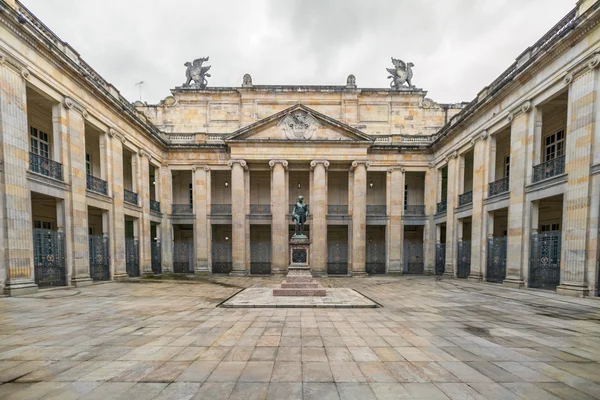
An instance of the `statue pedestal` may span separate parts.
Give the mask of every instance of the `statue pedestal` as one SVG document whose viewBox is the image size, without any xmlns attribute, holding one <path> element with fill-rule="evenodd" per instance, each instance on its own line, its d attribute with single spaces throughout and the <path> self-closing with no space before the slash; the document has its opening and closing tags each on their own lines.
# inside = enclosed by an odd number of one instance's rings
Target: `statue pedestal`
<svg viewBox="0 0 600 400">
<path fill-rule="evenodd" d="M 290 257 L 291 261 L 286 278 L 282 283 L 273 289 L 273 296 L 326 296 L 326 289 L 319 283 L 314 281 L 309 263 L 310 240 L 305 235 L 294 235 L 290 241 Z"/>
</svg>

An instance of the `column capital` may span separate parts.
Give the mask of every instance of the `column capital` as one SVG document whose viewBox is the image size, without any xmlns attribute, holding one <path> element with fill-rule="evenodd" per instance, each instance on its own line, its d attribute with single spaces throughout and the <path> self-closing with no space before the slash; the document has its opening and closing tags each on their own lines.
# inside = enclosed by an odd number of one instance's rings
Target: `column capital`
<svg viewBox="0 0 600 400">
<path fill-rule="evenodd" d="M 370 166 L 370 162 L 367 160 L 354 160 L 351 165 L 350 170 L 353 171 L 360 165 L 364 165 L 365 168 L 367 168 Z"/>
<path fill-rule="evenodd" d="M 450 160 L 457 158 L 458 154 L 458 153 L 456 150 L 450 153 L 451 154 L 446 155 L 446 162 L 448 162 Z"/>
<path fill-rule="evenodd" d="M 273 159 L 275 160 L 270 160 L 269 163 L 270 168 L 272 169 L 274 168 L 276 164 L 281 164 L 285 170 L 288 170 L 288 166 L 289 164 L 287 160 L 279 159 Z"/>
<path fill-rule="evenodd" d="M 508 122 L 512 122 L 515 117 L 520 114 L 524 114 L 530 111 L 531 109 L 531 102 L 530 100 L 526 100 L 517 107 L 510 112 L 509 113 L 507 117 Z"/>
<path fill-rule="evenodd" d="M 320 160 L 314 160 L 310 162 L 310 169 L 313 170 L 317 165 L 322 164 L 326 170 L 327 170 L 330 164 L 331 163 L 327 160 L 322 160 L 322 159 Z"/>
<path fill-rule="evenodd" d="M 150 161 L 152 158 L 151 154 L 145 150 L 144 149 L 140 149 L 139 151 L 139 155 L 143 157 L 145 157 Z"/>
<path fill-rule="evenodd" d="M 390 173 L 391 173 L 395 170 L 398 170 L 403 173 L 405 172 L 405 168 L 403 165 L 397 164 L 399 165 L 390 166 L 387 168 L 387 172 Z"/>
<path fill-rule="evenodd" d="M 241 159 L 231 159 L 233 160 L 229 160 L 227 164 L 230 168 L 232 168 L 234 164 L 239 164 L 244 170 L 248 170 L 248 167 L 246 161 Z"/>
<path fill-rule="evenodd" d="M 434 161 L 430 161 L 428 165 L 429 169 L 435 169 L 436 167 L 436 163 Z"/>
<path fill-rule="evenodd" d="M 80 104 L 70 97 L 66 96 L 64 99 L 64 104 L 67 109 L 72 109 L 78 112 L 85 118 L 89 115 L 86 109 Z"/>
<path fill-rule="evenodd" d="M 202 169 L 207 172 L 210 170 L 210 167 L 206 165 L 193 165 L 192 167 L 192 171 L 194 171 Z"/>
</svg>

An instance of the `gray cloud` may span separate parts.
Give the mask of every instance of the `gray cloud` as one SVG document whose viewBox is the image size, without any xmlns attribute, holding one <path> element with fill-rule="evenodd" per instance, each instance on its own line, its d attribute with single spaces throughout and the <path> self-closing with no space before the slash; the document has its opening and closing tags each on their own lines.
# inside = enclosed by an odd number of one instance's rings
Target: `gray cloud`
<svg viewBox="0 0 600 400">
<path fill-rule="evenodd" d="M 250 73 L 255 84 L 344 84 L 347 74 L 356 74 L 358 87 L 388 87 L 387 72 L 391 55 L 415 63 L 413 83 L 429 91 L 429 97 L 441 102 L 467 101 L 511 64 L 518 55 L 548 30 L 575 5 L 575 0 L 501 0 L 497 1 L 437 0 L 412 1 L 408 0 L 266 0 L 248 1 L 222 0 L 218 2 L 115 0 L 92 1 L 60 0 L 24 0 L 26 6 L 65 41 L 70 43 L 93 68 L 131 100 L 137 100 L 139 95 L 134 83 L 144 80 L 142 99 L 154 104 L 169 94 L 169 89 L 181 84 L 185 77 L 184 62 L 208 55 L 212 66 L 209 86 L 240 86 L 243 73 Z"/>
</svg>

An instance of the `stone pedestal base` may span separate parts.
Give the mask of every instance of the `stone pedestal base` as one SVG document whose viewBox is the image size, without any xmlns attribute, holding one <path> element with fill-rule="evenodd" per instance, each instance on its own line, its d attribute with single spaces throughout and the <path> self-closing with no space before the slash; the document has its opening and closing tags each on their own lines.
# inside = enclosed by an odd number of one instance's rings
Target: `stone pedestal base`
<svg viewBox="0 0 600 400">
<path fill-rule="evenodd" d="M 581 285 L 561 284 L 556 289 L 557 294 L 575 297 L 585 297 L 589 296 L 589 287 Z"/>
<path fill-rule="evenodd" d="M 72 278 L 71 281 L 72 285 L 76 287 L 81 287 L 90 286 L 94 284 L 93 279 L 89 277 L 84 277 L 86 278 Z"/>
<path fill-rule="evenodd" d="M 127 280 L 129 277 L 130 276 L 126 273 L 120 273 L 118 274 L 114 274 L 113 279 L 116 281 L 120 281 Z"/>
<path fill-rule="evenodd" d="M 483 276 L 480 274 L 470 274 L 467 279 L 470 281 L 481 282 L 483 280 Z"/>
<path fill-rule="evenodd" d="M 503 281 L 503 285 L 507 286 L 507 287 L 520 289 L 525 287 L 525 284 L 523 280 L 519 280 L 511 279 L 508 278 Z"/>
<path fill-rule="evenodd" d="M 234 277 L 244 277 L 248 276 L 248 272 L 249 271 L 245 270 L 238 271 L 235 270 L 231 272 L 230 271 L 229 276 Z"/>
<path fill-rule="evenodd" d="M 319 283 L 314 281 L 309 267 L 290 266 L 288 269 L 288 273 L 285 280 L 277 287 L 273 289 L 273 296 L 326 296 L 326 289 Z"/>
<path fill-rule="evenodd" d="M 38 286 L 33 280 L 29 281 L 8 281 L 4 289 L 5 294 L 9 296 L 14 296 L 25 295 L 35 293 L 38 291 Z"/>
</svg>

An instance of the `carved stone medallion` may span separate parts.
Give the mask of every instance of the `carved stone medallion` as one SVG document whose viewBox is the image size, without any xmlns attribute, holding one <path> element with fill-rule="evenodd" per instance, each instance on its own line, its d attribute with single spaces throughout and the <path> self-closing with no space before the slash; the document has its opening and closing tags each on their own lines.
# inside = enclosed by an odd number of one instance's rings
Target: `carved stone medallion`
<svg viewBox="0 0 600 400">
<path fill-rule="evenodd" d="M 312 136 L 317 128 L 318 122 L 310 113 L 303 111 L 294 111 L 281 120 L 278 125 L 281 126 L 285 133 L 286 137 L 290 140 L 309 140 Z"/>
</svg>

